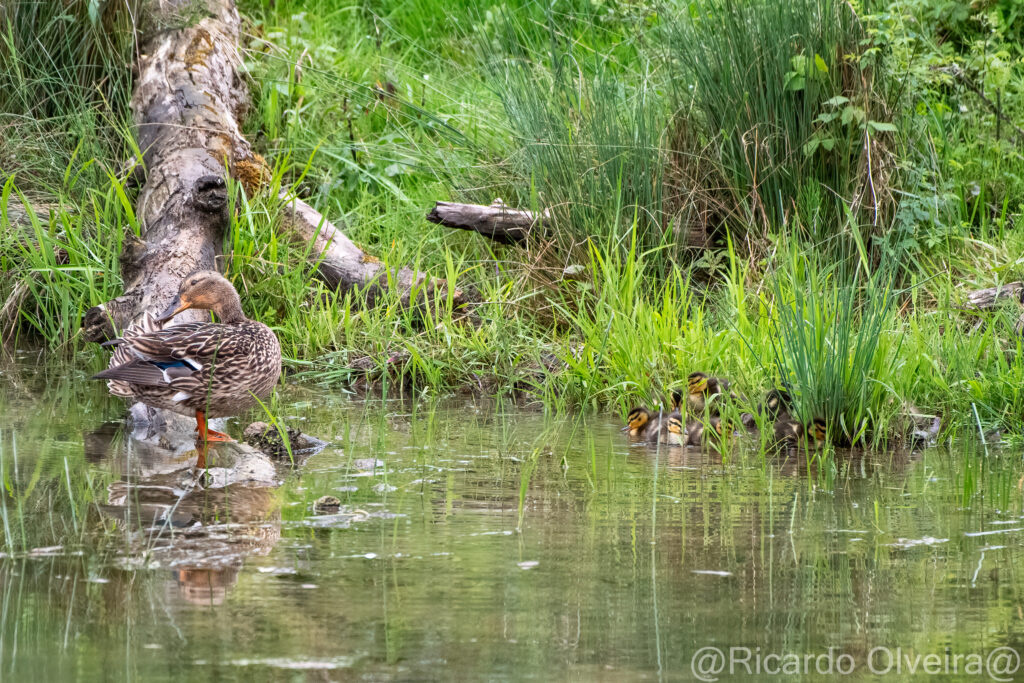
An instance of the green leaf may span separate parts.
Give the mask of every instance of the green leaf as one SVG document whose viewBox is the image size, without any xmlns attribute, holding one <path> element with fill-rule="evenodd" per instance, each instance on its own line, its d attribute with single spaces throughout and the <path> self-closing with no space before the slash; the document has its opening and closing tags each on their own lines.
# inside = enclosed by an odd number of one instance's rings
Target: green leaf
<svg viewBox="0 0 1024 683">
<path fill-rule="evenodd" d="M 894 124 L 887 122 L 869 121 L 868 126 L 879 132 L 887 132 L 894 133 L 898 132 L 898 128 Z"/>
<path fill-rule="evenodd" d="M 850 102 L 849 98 L 839 95 L 828 99 L 824 104 L 830 107 L 838 107 L 842 105 Z"/>
<path fill-rule="evenodd" d="M 820 55 L 816 53 L 814 57 L 814 61 L 815 65 L 819 72 L 828 73 L 829 71 L 828 67 L 824 60 Z"/>
<path fill-rule="evenodd" d="M 786 75 L 786 79 L 784 85 L 784 89 L 790 91 L 799 91 L 804 90 L 806 83 L 806 79 L 803 75 L 796 72 L 788 72 Z"/>
</svg>

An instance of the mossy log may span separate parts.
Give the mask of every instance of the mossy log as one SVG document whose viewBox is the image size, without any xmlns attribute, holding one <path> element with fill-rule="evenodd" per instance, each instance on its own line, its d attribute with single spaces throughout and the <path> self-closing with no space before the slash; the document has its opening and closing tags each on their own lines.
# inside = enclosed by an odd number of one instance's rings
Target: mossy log
<svg viewBox="0 0 1024 683">
<path fill-rule="evenodd" d="M 149 24 L 160 29 L 140 38 L 136 80 L 131 105 L 145 178 L 137 202 L 140 236 L 129 235 L 121 261 L 125 294 L 87 311 L 82 322 L 86 340 L 108 341 L 145 310 L 161 311 L 173 298 L 182 279 L 194 270 L 215 268 L 229 220 L 225 172 L 230 173 L 250 195 L 261 191 L 270 172 L 242 135 L 239 123 L 248 107 L 248 93 L 240 73 L 238 42 L 240 19 L 233 0 L 204 0 L 199 4 L 153 0 L 148 8 Z M 403 287 L 406 302 L 415 291 L 420 299 L 448 284 L 401 267 L 390 271 L 359 248 L 316 211 L 296 197 L 283 197 L 284 226 L 295 240 L 314 243 L 309 255 L 321 278 L 333 288 L 368 290 L 371 300 L 387 287 Z M 199 320 L 203 312 L 185 311 L 177 321 Z M 466 303 L 460 291 L 453 296 L 457 305 Z"/>
</svg>

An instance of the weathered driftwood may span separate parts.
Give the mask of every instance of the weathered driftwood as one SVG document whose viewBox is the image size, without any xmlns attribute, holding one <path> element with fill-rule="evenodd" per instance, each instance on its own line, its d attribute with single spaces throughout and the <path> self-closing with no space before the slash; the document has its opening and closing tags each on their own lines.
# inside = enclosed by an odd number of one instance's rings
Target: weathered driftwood
<svg viewBox="0 0 1024 683">
<path fill-rule="evenodd" d="M 523 244 L 536 229 L 547 230 L 552 218 L 551 212 L 547 209 L 537 214 L 527 210 L 510 208 L 500 199 L 496 199 L 489 206 L 438 201 L 426 217 L 428 221 L 448 227 L 474 231 L 497 242 L 505 244 Z"/>
<path fill-rule="evenodd" d="M 1024 286 L 1024 282 L 1017 281 L 995 287 L 978 290 L 969 293 L 967 298 L 970 308 L 985 309 L 995 306 L 997 302 L 1004 299 L 1011 298 L 1019 300 Z"/>
<path fill-rule="evenodd" d="M 550 208 L 539 212 L 508 207 L 499 197 L 489 205 L 483 205 L 438 201 L 426 216 L 428 221 L 448 227 L 472 231 L 497 242 L 510 245 L 523 244 L 530 238 L 549 239 L 554 235 L 555 217 Z M 683 245 L 690 248 L 705 248 L 708 242 L 707 233 L 695 224 L 688 227 L 677 217 L 669 226 L 677 238 L 682 240 Z"/>
<path fill-rule="evenodd" d="M 248 105 L 248 96 L 238 69 L 240 61 L 237 46 L 239 19 L 233 0 L 203 0 L 209 15 L 184 28 L 161 31 L 141 40 L 137 80 L 131 103 L 145 175 L 137 210 L 142 238 L 128 238 L 121 261 L 125 294 L 86 312 L 83 323 L 86 338 L 95 342 L 110 339 L 145 310 L 162 310 L 173 298 L 181 280 L 193 270 L 214 268 L 228 222 L 225 168 L 251 195 L 261 190 L 270 174 L 263 159 L 253 153 L 240 131 L 239 120 Z M 414 291 L 419 299 L 448 284 L 404 268 L 388 269 L 356 246 L 334 226 L 297 197 L 285 197 L 283 225 L 295 239 L 313 244 L 309 254 L 322 279 L 336 289 L 367 289 L 371 299 L 388 287 L 401 287 L 407 302 Z M 182 4 L 152 0 L 149 9 L 155 25 L 180 23 L 166 15 Z M 197 319 L 203 313 L 186 311 L 177 320 Z M 465 303 L 462 292 L 452 293 L 456 304 Z M 194 2 L 188 15 L 195 16 Z"/>
<path fill-rule="evenodd" d="M 1024 293 L 1024 282 L 1016 281 L 993 287 L 969 292 L 967 296 L 968 306 L 963 307 L 963 310 L 972 311 L 978 311 L 992 308 L 1000 301 L 1007 299 L 1012 299 L 1023 305 L 1022 297 Z M 1019 335 L 1024 334 L 1024 310 L 1022 310 L 1015 324 L 1015 332 Z M 984 324 L 980 318 L 973 328 L 978 329 Z"/>
</svg>

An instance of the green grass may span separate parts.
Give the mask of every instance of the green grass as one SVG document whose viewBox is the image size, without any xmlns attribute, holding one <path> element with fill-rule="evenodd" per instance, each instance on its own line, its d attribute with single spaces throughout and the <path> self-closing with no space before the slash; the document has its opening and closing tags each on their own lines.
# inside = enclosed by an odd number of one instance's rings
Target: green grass
<svg viewBox="0 0 1024 683">
<path fill-rule="evenodd" d="M 730 377 L 752 405 L 780 381 L 792 387 L 802 417 L 826 416 L 837 440 L 889 443 L 910 429 L 909 412 L 941 415 L 948 437 L 999 428 L 1008 439 L 1024 424 L 1024 366 L 1013 324 L 1019 309 L 1013 302 L 981 315 L 959 311 L 963 290 L 1021 278 L 1019 219 L 1024 162 L 1005 127 L 976 95 L 940 70 L 960 63 L 1013 118 L 1022 121 L 1024 75 L 1007 25 L 982 33 L 969 21 L 958 25 L 956 46 L 919 23 L 937 4 L 928 0 L 894 4 L 712 0 L 689 4 L 511 3 L 501 9 L 426 0 L 337 3 L 284 0 L 274 4 L 243 3 L 243 58 L 254 102 L 244 132 L 275 169 L 271 191 L 249 198 L 233 187 L 227 268 L 249 314 L 275 327 L 294 377 L 335 388 L 379 381 L 390 393 L 514 395 L 556 412 L 575 408 L 625 410 L 634 403 L 659 404 L 694 369 Z M 80 314 L 121 292 L 117 257 L 126 231 L 136 232 L 133 191 L 118 174 L 133 150 L 128 122 L 130 20 L 111 6 L 94 19 L 83 1 L 64 11 L 16 8 L 0 14 L 0 124 L 8 133 L 0 144 L 4 190 L 0 204 L 0 322 L 7 345 L 39 342 L 89 368 L 102 365 L 105 354 L 79 341 Z M 443 298 L 427 311 L 402 307 L 393 294 L 367 309 L 358 295 L 329 293 L 315 278 L 304 250 L 279 232 L 277 190 L 290 185 L 387 265 L 411 265 L 475 290 L 482 302 L 467 319 Z M 551 209 L 550 235 L 523 248 L 507 248 L 424 222 L 434 200 L 452 198 Z M 30 21 L 41 26 L 34 42 L 18 33 Z"/>
</svg>

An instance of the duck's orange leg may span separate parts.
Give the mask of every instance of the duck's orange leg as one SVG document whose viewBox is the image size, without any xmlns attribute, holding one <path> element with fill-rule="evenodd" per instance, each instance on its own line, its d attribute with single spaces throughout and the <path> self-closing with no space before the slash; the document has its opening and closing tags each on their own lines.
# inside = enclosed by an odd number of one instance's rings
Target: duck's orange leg
<svg viewBox="0 0 1024 683">
<path fill-rule="evenodd" d="M 196 410 L 195 415 L 197 425 L 196 429 L 199 435 L 197 440 L 201 442 L 233 442 L 234 440 L 229 435 L 213 430 L 208 429 L 205 412 L 201 410 Z"/>
</svg>

